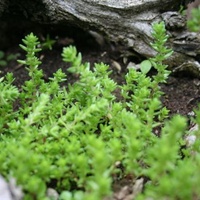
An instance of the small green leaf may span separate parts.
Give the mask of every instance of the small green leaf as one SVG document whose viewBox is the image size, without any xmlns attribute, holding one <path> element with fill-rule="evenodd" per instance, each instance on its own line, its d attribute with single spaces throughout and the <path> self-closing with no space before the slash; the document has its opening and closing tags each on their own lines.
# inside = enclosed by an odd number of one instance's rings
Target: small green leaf
<svg viewBox="0 0 200 200">
<path fill-rule="evenodd" d="M 0 58 L 1 60 L 4 56 L 6 54 L 2 51 L 0 51 Z"/>
<path fill-rule="evenodd" d="M 9 61 L 16 60 L 19 55 L 20 57 L 20 54 L 18 53 L 16 54 L 11 54 L 7 56 L 6 60 Z"/>
<path fill-rule="evenodd" d="M 0 60 L 0 66 L 5 67 L 7 64 L 8 63 L 4 60 Z"/>
<path fill-rule="evenodd" d="M 18 63 L 25 65 L 26 63 L 26 61 L 22 60 L 17 60 Z"/>
<path fill-rule="evenodd" d="M 59 199 L 60 200 L 71 200 L 72 198 L 72 193 L 68 191 L 63 191 L 60 196 Z"/>
<path fill-rule="evenodd" d="M 149 60 L 145 60 L 143 61 L 142 61 L 140 65 L 140 70 L 141 68 L 142 73 L 147 74 L 150 70 L 152 66 L 151 62 Z"/>
<path fill-rule="evenodd" d="M 173 51 L 168 52 L 170 53 L 166 53 L 166 55 L 164 55 L 165 60 L 166 59 L 170 57 L 173 53 Z"/>
</svg>

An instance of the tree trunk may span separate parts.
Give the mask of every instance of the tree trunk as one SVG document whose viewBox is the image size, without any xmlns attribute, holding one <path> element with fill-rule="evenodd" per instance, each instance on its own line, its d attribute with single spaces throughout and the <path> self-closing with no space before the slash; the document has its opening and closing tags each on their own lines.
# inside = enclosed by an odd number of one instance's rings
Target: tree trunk
<svg viewBox="0 0 200 200">
<path fill-rule="evenodd" d="M 193 70 L 197 76 L 200 76 L 200 66 L 199 62 L 200 46 L 200 38 L 199 33 L 191 33 L 186 30 L 186 17 L 178 13 L 181 5 L 185 6 L 192 1 L 158 0 L 122 0 L 118 1 L 114 0 L 5 0 L 1 0 L 0 7 L 0 16 L 14 17 L 13 10 L 17 16 L 22 16 L 32 21 L 42 24 L 61 24 L 61 26 L 70 24 L 88 30 L 93 30 L 105 36 L 109 40 L 123 45 L 132 52 L 148 58 L 155 55 L 156 52 L 151 48 L 150 44 L 152 41 L 151 30 L 152 32 L 152 23 L 163 20 L 166 24 L 166 28 L 170 37 L 168 45 L 173 48 L 174 52 L 173 56 L 166 63 L 174 70 L 184 69 L 184 66 L 192 71 Z"/>
</svg>

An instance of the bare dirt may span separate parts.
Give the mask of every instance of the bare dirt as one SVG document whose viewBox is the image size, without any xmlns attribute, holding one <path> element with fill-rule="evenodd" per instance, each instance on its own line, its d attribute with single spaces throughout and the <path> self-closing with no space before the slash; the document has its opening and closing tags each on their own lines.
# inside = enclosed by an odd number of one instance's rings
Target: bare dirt
<svg viewBox="0 0 200 200">
<path fill-rule="evenodd" d="M 127 72 L 127 63 L 124 63 L 123 58 L 121 55 L 121 47 L 115 44 L 105 43 L 103 46 L 99 45 L 93 37 L 87 33 L 83 32 L 79 34 L 71 32 L 73 34 L 62 36 L 57 35 L 57 41 L 52 50 L 47 50 L 43 51 L 38 55 L 43 63 L 39 66 L 44 72 L 44 79 L 48 80 L 49 77 L 53 76 L 53 74 L 57 69 L 62 68 L 65 72 L 68 66 L 69 65 L 62 61 L 61 54 L 63 47 L 67 46 L 71 44 L 77 47 L 78 51 L 82 53 L 83 61 L 86 62 L 90 62 L 91 66 L 95 63 L 103 62 L 109 65 L 112 72 L 111 77 L 120 84 L 124 83 L 124 77 Z M 161 86 L 162 90 L 164 93 L 162 100 L 163 104 L 170 110 L 170 116 L 177 114 L 181 114 L 187 116 L 196 108 L 200 100 L 200 91 L 199 87 L 200 83 L 200 80 L 196 78 L 187 76 L 187 74 L 171 74 L 167 83 Z M 123 200 L 127 200 L 133 198 L 133 192 L 135 184 L 133 182 L 134 178 L 126 176 L 123 180 L 116 182 L 113 186 L 113 190 L 115 191 L 113 199 L 117 200 L 119 199 Z M 0 77 L 4 75 L 5 73 L 10 72 L 14 73 L 15 80 L 14 84 L 20 88 L 24 81 L 29 80 L 28 75 L 25 67 L 19 64 L 15 60 L 10 62 L 7 67 L 1 67 L 1 72 Z M 8 47 L 5 51 L 7 55 L 19 53 L 19 58 L 24 58 L 24 53 L 19 47 L 17 41 L 16 44 L 12 44 L 12 46 Z M 73 75 L 68 73 L 68 82 L 65 84 L 72 83 L 77 80 Z M 141 61 L 136 57 L 129 57 L 127 61 L 137 62 Z M 40 41 L 46 35 L 39 34 Z M 56 35 L 54 33 L 52 37 L 53 39 Z M 21 38 L 25 37 L 22 33 Z M 117 61 L 119 65 L 115 65 Z"/>
</svg>

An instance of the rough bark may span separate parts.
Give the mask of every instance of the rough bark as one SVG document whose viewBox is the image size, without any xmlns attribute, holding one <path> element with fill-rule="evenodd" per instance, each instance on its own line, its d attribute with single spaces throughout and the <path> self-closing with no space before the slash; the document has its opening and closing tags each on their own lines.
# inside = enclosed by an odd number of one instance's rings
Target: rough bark
<svg viewBox="0 0 200 200">
<path fill-rule="evenodd" d="M 198 58 L 200 53 L 200 38 L 199 33 L 191 33 L 186 30 L 186 17 L 181 15 L 177 12 L 180 8 L 181 5 L 185 5 L 191 1 L 158 0 L 122 0 L 118 1 L 114 0 L 38 0 L 3 0 L 4 4 L 0 3 L 0 15 L 3 11 L 3 4 L 5 8 L 5 1 L 8 8 L 6 11 L 7 15 L 14 11 L 18 14 L 21 14 L 26 18 L 32 21 L 47 24 L 71 24 L 83 28 L 83 29 L 94 30 L 102 34 L 111 41 L 122 44 L 134 52 L 142 56 L 147 57 L 154 56 L 156 52 L 151 48 L 150 44 L 152 41 L 151 33 L 152 29 L 151 24 L 163 20 L 165 21 L 167 30 L 170 38 L 168 45 L 174 49 L 174 55 L 168 60 L 167 64 L 175 70 L 182 69 L 186 66 L 192 69 L 195 68 L 195 74 L 197 70 L 200 77 L 200 67 Z"/>
</svg>

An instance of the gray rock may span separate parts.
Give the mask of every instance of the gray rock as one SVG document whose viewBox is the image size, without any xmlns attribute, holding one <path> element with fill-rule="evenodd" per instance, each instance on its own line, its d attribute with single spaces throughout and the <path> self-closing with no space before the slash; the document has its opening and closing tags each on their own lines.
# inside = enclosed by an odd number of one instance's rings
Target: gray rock
<svg viewBox="0 0 200 200">
<path fill-rule="evenodd" d="M 22 200 L 23 195 L 22 191 L 20 187 L 16 186 L 16 182 L 14 178 L 11 178 L 9 182 L 4 181 L 6 180 L 1 176 L 0 177 L 0 200 Z"/>
</svg>

